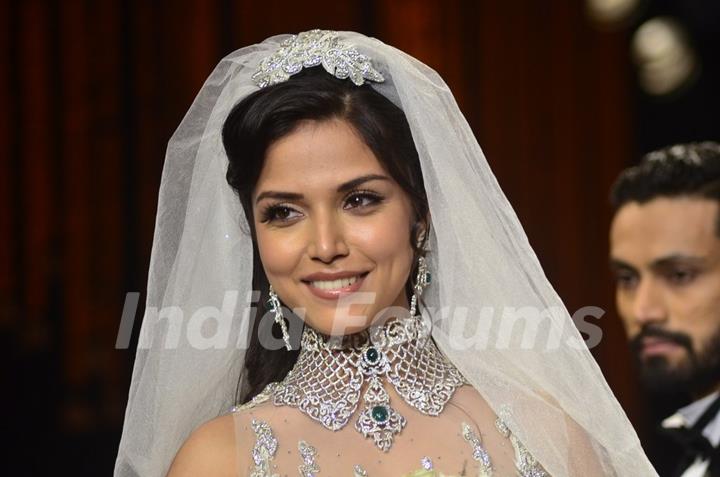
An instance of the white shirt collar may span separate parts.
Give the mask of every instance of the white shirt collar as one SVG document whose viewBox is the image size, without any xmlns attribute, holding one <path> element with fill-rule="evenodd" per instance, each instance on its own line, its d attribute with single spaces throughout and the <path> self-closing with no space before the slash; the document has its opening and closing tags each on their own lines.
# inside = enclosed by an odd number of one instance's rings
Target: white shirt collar
<svg viewBox="0 0 720 477">
<path fill-rule="evenodd" d="M 691 427 L 700 417 L 704 412 L 720 394 L 720 391 L 716 391 L 707 396 L 695 401 L 688 405 L 679 409 L 676 413 L 666 418 L 661 423 L 661 427 L 666 428 Z M 711 420 L 703 430 L 703 435 L 716 447 L 720 441 L 720 412 L 711 419 Z"/>
</svg>

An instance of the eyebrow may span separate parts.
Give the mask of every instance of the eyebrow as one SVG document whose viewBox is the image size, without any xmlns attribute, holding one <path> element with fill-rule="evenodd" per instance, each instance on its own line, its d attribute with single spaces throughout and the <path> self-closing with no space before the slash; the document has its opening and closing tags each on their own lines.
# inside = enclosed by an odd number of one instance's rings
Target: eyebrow
<svg viewBox="0 0 720 477">
<path fill-rule="evenodd" d="M 337 191 L 339 193 L 346 192 L 358 186 L 359 185 L 372 180 L 384 180 L 388 181 L 392 180 L 388 176 L 377 174 L 367 174 L 348 181 L 338 186 Z M 265 191 L 259 194 L 255 202 L 256 204 L 265 198 L 273 198 L 283 200 L 299 200 L 303 198 L 303 194 L 291 192 L 269 191 Z"/>
<path fill-rule="evenodd" d="M 611 259 L 610 262 L 610 266 L 612 270 L 623 270 L 636 271 L 635 267 L 621 260 L 617 259 Z"/>
<path fill-rule="evenodd" d="M 656 269 L 663 269 L 679 263 L 684 263 L 692 265 L 703 265 L 707 260 L 703 257 L 694 256 L 679 254 L 675 254 L 669 256 L 660 258 L 652 262 L 651 268 Z"/>
<path fill-rule="evenodd" d="M 668 256 L 659 258 L 655 260 L 650 264 L 650 268 L 656 270 L 660 270 L 668 268 L 678 263 L 687 263 L 693 265 L 703 265 L 706 261 L 706 259 L 702 257 L 693 256 L 681 254 L 674 254 Z M 635 272 L 638 270 L 633 266 L 619 259 L 611 259 L 610 264 L 611 268 L 615 270 L 626 269 Z"/>
</svg>

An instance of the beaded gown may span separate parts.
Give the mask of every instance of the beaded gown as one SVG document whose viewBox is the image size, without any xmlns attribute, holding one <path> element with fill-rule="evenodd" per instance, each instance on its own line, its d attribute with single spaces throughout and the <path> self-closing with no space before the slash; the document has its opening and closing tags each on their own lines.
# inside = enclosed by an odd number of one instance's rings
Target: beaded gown
<svg viewBox="0 0 720 477">
<path fill-rule="evenodd" d="M 249 402 L 233 409 L 238 452 L 239 474 L 256 477 L 301 476 L 403 477 L 508 476 L 539 477 L 548 475 L 500 418 L 438 349 L 421 323 L 413 318 L 384 325 L 372 335 L 366 332 L 344 339 L 340 346 L 328 346 L 326 338 L 307 326 L 303 335 L 301 352 L 296 364 L 283 381 L 270 384 Z"/>
</svg>

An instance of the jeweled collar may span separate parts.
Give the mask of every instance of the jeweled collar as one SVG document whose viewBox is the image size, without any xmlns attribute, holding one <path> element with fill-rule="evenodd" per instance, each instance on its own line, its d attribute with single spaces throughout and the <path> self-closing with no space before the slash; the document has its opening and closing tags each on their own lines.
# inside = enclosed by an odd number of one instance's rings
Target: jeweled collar
<svg viewBox="0 0 720 477">
<path fill-rule="evenodd" d="M 456 389 L 466 383 L 464 378 L 439 350 L 432 339 L 428 328 L 419 317 L 392 320 L 381 326 L 344 338 L 338 347 L 328 343 L 328 338 L 306 325 L 302 340 L 302 349 L 295 365 L 282 382 L 274 384 L 271 390 L 274 405 L 294 406 L 332 431 L 343 429 L 358 408 L 362 388 L 367 378 L 367 386 L 363 394 L 364 405 L 355 422 L 355 428 L 366 437 L 372 437 L 376 446 L 384 451 L 390 450 L 394 436 L 406 426 L 406 419 L 390 405 L 390 399 L 383 385 L 383 379 L 388 380 L 406 403 L 424 414 L 435 416 L 440 414 Z"/>
</svg>

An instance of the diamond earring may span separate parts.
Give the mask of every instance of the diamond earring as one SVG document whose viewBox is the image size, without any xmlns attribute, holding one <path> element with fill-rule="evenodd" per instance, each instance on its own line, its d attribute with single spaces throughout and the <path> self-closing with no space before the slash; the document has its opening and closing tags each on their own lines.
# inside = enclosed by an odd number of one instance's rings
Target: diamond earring
<svg viewBox="0 0 720 477">
<path fill-rule="evenodd" d="M 286 321 L 282 314 L 282 308 L 279 299 L 271 284 L 269 290 L 269 297 L 267 301 L 268 308 L 274 313 L 274 321 L 280 325 L 285 346 L 287 350 L 292 350 L 290 342 L 290 338 L 287 327 Z"/>
<path fill-rule="evenodd" d="M 429 285 L 431 281 L 431 277 L 426 260 L 423 256 L 419 256 L 417 263 L 417 273 L 413 290 L 413 294 L 411 299 L 410 312 L 410 316 L 416 316 L 418 299 L 422 294 L 425 287 Z"/>
</svg>

